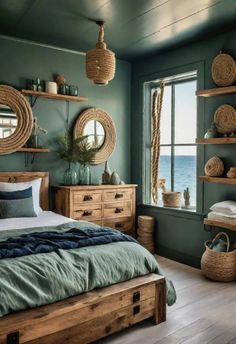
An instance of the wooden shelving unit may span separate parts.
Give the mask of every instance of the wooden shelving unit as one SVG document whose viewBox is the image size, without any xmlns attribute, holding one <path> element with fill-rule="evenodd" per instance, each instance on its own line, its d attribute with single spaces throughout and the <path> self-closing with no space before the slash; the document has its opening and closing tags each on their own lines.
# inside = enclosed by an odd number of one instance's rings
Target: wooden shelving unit
<svg viewBox="0 0 236 344">
<path fill-rule="evenodd" d="M 219 221 L 208 219 L 204 219 L 204 224 L 207 225 L 212 226 L 219 227 L 231 230 L 236 231 L 236 224 L 234 224 L 227 222 Z"/>
<path fill-rule="evenodd" d="M 229 137 L 223 138 L 225 137 L 218 137 L 220 138 L 215 138 L 203 139 L 205 138 L 200 139 L 196 139 L 196 143 L 199 144 L 236 144 L 236 137 L 231 138 Z"/>
<path fill-rule="evenodd" d="M 202 181 L 205 182 L 216 183 L 220 183 L 232 185 L 236 185 L 236 179 L 232 178 L 216 177 L 202 176 L 197 177 Z"/>
<path fill-rule="evenodd" d="M 88 98 L 81 96 L 74 96 L 58 94 L 54 94 L 43 92 L 34 91 L 23 89 L 21 91 L 22 94 L 33 97 L 38 97 L 50 99 L 59 100 L 69 101 L 82 102 L 88 101 Z"/>
<path fill-rule="evenodd" d="M 19 149 L 18 148 L 17 152 L 35 153 L 46 153 L 50 152 L 50 150 L 46 148 L 33 148 L 23 147 Z"/>
<path fill-rule="evenodd" d="M 205 97 L 209 97 L 222 95 L 233 94 L 235 93 L 236 95 L 236 86 L 229 86 L 227 87 L 219 87 L 211 89 L 205 89 L 197 91 L 196 90 L 196 95 L 198 96 Z"/>
</svg>

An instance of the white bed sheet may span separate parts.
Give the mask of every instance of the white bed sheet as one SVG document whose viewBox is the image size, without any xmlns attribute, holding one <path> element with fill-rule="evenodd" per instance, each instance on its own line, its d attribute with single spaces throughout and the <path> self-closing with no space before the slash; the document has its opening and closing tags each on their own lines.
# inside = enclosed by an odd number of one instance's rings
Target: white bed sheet
<svg viewBox="0 0 236 344">
<path fill-rule="evenodd" d="M 26 228 L 30 228 L 44 226 L 49 226 L 58 225 L 74 221 L 76 221 L 70 218 L 68 218 L 50 211 L 43 211 L 43 212 L 39 214 L 40 215 L 36 217 L 24 218 L 16 218 L 4 219 L 0 219 L 0 231 L 3 230 L 17 229 Z"/>
</svg>

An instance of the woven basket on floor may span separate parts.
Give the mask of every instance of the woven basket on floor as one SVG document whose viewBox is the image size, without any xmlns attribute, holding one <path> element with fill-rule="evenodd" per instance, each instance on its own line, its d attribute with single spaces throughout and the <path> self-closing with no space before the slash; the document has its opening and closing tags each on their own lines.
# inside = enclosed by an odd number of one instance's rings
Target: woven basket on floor
<svg viewBox="0 0 236 344">
<path fill-rule="evenodd" d="M 211 68 L 212 78 L 217 86 L 229 86 L 233 84 L 236 80 L 236 63 L 233 57 L 228 54 L 223 53 L 219 53 L 214 59 Z"/>
<path fill-rule="evenodd" d="M 154 230 L 155 218 L 150 216 L 139 216 L 138 219 L 138 231 L 137 229 L 138 239 L 139 243 L 152 253 L 154 253 L 155 249 L 154 248 Z"/>
<path fill-rule="evenodd" d="M 206 249 L 202 257 L 201 262 L 201 269 L 203 274 L 208 278 L 212 280 L 226 282 L 236 280 L 236 249 L 229 251 L 230 245 L 229 238 L 227 234 L 223 232 L 219 232 L 213 240 L 209 240 L 205 242 L 205 247 Z M 216 242 L 221 236 L 225 236 L 227 243 L 227 252 L 218 252 L 211 249 L 209 247 L 210 244 Z"/>
</svg>

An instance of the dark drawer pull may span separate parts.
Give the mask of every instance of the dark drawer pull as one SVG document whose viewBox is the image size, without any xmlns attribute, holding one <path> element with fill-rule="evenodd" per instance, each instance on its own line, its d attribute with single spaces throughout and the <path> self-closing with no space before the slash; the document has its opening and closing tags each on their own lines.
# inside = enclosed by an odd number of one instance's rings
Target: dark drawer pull
<svg viewBox="0 0 236 344">
<path fill-rule="evenodd" d="M 140 292 L 138 291 L 139 292 L 134 292 L 133 295 L 133 303 L 135 303 L 139 301 L 140 301 Z"/>
<path fill-rule="evenodd" d="M 123 227 L 122 223 L 117 223 L 116 225 L 115 223 L 115 228 L 123 228 Z"/>
<path fill-rule="evenodd" d="M 122 208 L 118 208 L 118 206 L 115 210 L 115 213 L 120 213 L 124 211 L 124 209 Z"/>
<path fill-rule="evenodd" d="M 122 198 L 124 197 L 123 193 L 116 193 L 115 195 L 115 199 Z"/>
<path fill-rule="evenodd" d="M 84 201 L 89 201 L 93 200 L 93 197 L 90 195 L 85 195 L 84 197 Z"/>
<path fill-rule="evenodd" d="M 19 332 L 11 332 L 13 333 L 9 333 L 7 336 L 7 340 L 6 343 L 9 344 L 19 344 L 20 342 L 20 336 Z"/>
<path fill-rule="evenodd" d="M 84 211 L 82 215 L 83 216 L 91 216 L 92 215 L 92 211 Z"/>
<path fill-rule="evenodd" d="M 133 315 L 135 315 L 139 313 L 140 313 L 140 305 L 137 305 L 133 307 Z"/>
</svg>

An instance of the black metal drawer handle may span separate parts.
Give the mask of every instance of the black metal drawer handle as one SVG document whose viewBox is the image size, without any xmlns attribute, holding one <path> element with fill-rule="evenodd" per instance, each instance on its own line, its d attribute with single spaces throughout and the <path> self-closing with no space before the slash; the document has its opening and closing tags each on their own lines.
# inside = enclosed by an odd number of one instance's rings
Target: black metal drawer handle
<svg viewBox="0 0 236 344">
<path fill-rule="evenodd" d="M 116 193 L 115 195 L 115 199 L 123 198 L 124 197 L 123 193 Z"/>
<path fill-rule="evenodd" d="M 123 227 L 122 223 L 117 223 L 116 225 L 115 223 L 115 228 L 123 228 Z"/>
<path fill-rule="evenodd" d="M 135 315 L 139 313 L 140 313 L 140 305 L 137 305 L 133 307 L 133 315 Z"/>
<path fill-rule="evenodd" d="M 120 213 L 124 211 L 124 209 L 122 208 L 118 208 L 118 206 L 115 210 L 115 213 Z"/>
<path fill-rule="evenodd" d="M 91 216 L 93 212 L 91 211 L 84 211 L 82 215 L 83 216 Z"/>
<path fill-rule="evenodd" d="M 93 200 L 93 196 L 89 195 L 85 195 L 84 197 L 84 201 L 89 201 Z"/>
</svg>

